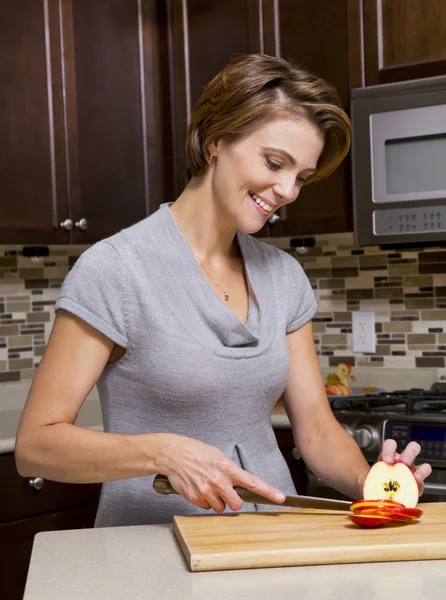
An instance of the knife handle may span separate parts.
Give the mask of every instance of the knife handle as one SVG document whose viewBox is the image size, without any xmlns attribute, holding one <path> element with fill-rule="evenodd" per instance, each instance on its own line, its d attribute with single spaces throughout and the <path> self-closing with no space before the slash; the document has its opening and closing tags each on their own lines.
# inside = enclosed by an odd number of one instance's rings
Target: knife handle
<svg viewBox="0 0 446 600">
<path fill-rule="evenodd" d="M 235 486 L 233 488 L 240 497 L 246 502 L 268 505 L 283 506 L 283 504 L 274 502 L 260 495 L 239 486 Z M 167 476 L 161 474 L 157 474 L 154 479 L 153 484 L 153 488 L 158 494 L 167 495 L 175 494 L 180 495 L 178 491 L 172 486 Z"/>
</svg>

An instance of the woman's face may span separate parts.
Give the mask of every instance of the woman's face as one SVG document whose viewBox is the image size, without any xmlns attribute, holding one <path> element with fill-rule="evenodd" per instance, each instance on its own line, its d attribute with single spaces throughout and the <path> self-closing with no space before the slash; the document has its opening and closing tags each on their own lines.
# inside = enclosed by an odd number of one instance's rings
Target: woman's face
<svg viewBox="0 0 446 600">
<path fill-rule="evenodd" d="M 209 148 L 214 154 L 211 172 L 213 192 L 223 219 L 232 220 L 237 228 L 246 233 L 255 233 L 263 227 L 270 216 L 281 207 L 296 200 L 302 186 L 307 178 L 315 172 L 318 159 L 323 149 L 324 141 L 322 134 L 314 125 L 302 119 L 294 118 L 278 118 L 268 122 L 237 142 L 226 142 L 221 139 Z"/>
</svg>

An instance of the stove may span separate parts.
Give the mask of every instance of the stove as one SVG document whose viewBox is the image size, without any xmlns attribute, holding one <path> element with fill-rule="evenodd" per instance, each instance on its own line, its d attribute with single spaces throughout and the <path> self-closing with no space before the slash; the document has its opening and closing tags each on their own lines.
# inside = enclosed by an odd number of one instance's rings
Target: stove
<svg viewBox="0 0 446 600">
<path fill-rule="evenodd" d="M 446 500 L 446 383 L 435 383 L 430 390 L 414 389 L 344 396 L 328 396 L 332 410 L 337 420 L 355 440 L 369 463 L 372 464 L 378 460 L 383 440 L 391 438 L 397 442 L 397 450 L 400 454 L 411 440 L 420 443 L 421 451 L 416 463 L 429 462 L 433 468 L 433 472 L 425 484 L 425 501 Z M 326 485 L 309 472 L 309 495 L 321 495 L 320 485 Z M 322 494 L 327 498 L 327 493 Z"/>
</svg>

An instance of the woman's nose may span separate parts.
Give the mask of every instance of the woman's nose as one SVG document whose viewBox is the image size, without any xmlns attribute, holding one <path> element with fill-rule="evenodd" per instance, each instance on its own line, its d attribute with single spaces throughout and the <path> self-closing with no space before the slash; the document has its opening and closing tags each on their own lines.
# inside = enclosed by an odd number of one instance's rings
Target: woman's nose
<svg viewBox="0 0 446 600">
<path fill-rule="evenodd" d="M 299 189 L 296 185 L 295 179 L 288 178 L 283 180 L 275 186 L 275 192 L 280 195 L 283 201 L 287 202 L 291 202 L 296 199 L 298 195 Z"/>
</svg>

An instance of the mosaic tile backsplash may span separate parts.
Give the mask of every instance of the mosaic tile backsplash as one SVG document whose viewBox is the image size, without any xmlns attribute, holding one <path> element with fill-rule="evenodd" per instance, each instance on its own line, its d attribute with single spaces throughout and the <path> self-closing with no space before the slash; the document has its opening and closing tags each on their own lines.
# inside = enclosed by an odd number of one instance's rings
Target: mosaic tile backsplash
<svg viewBox="0 0 446 600">
<path fill-rule="evenodd" d="M 304 268 L 312 284 L 319 302 L 319 309 L 313 321 L 314 337 L 322 367 L 334 367 L 340 362 L 348 362 L 354 367 L 374 367 L 410 369 L 416 368 L 437 368 L 442 378 L 446 377 L 446 248 L 400 251 L 383 251 L 376 247 L 361 248 L 354 245 L 352 233 L 315 236 L 316 245 L 306 255 L 295 255 Z M 0 381 L 13 381 L 32 378 L 44 352 L 54 318 L 54 307 L 63 280 L 72 265 L 87 246 L 49 246 L 50 256 L 38 259 L 23 257 L 22 246 L 0 246 Z M 375 354 L 352 353 L 351 315 L 354 310 L 375 311 L 377 345 Z M 272 242 L 290 253 L 289 238 L 278 238 Z"/>
</svg>

